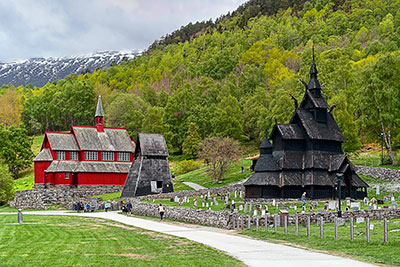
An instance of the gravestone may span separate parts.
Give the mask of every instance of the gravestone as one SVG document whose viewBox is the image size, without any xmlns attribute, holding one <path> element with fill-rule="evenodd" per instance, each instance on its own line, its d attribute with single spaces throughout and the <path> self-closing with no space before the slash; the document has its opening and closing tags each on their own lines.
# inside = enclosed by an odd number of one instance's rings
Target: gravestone
<svg viewBox="0 0 400 267">
<path fill-rule="evenodd" d="M 374 204 L 373 207 L 374 210 L 378 209 L 377 208 L 377 204 Z"/>
<path fill-rule="evenodd" d="M 272 206 L 276 207 L 274 206 L 276 206 L 276 202 L 274 198 L 273 200 L 272 202 Z"/>
<path fill-rule="evenodd" d="M 205 203 L 203 201 L 202 203 L 202 207 L 205 207 Z"/>
<path fill-rule="evenodd" d="M 370 230 L 374 230 L 374 224 L 370 224 Z"/>
<path fill-rule="evenodd" d="M 265 205 L 265 210 L 268 211 L 268 205 Z"/>
<path fill-rule="evenodd" d="M 257 210 L 254 210 L 253 215 L 253 216 L 257 216 L 258 214 L 257 215 Z"/>
<path fill-rule="evenodd" d="M 329 210 L 335 210 L 336 208 L 336 201 L 329 201 L 329 208 L 328 206 Z"/>
<path fill-rule="evenodd" d="M 395 209 L 397 209 L 398 205 L 397 201 L 392 201 L 392 207 Z"/>
<path fill-rule="evenodd" d="M 312 201 L 311 204 L 315 207 L 319 206 L 318 205 L 318 202 L 316 201 Z"/>
<path fill-rule="evenodd" d="M 357 209 L 358 211 L 361 207 L 361 203 L 359 202 L 351 202 L 350 207 L 354 210 L 356 207 Z"/>
<path fill-rule="evenodd" d="M 174 200 L 177 204 L 179 202 L 179 198 L 176 196 L 175 196 Z"/>
<path fill-rule="evenodd" d="M 360 223 L 364 223 L 365 221 L 366 220 L 362 217 L 357 217 L 356 219 L 356 223 L 359 224 Z"/>
<path fill-rule="evenodd" d="M 207 192 L 208 200 L 210 197 L 210 192 Z"/>
<path fill-rule="evenodd" d="M 253 210 L 253 206 L 252 208 L 253 205 L 251 201 L 249 204 L 249 212 L 251 213 Z"/>
<path fill-rule="evenodd" d="M 380 187 L 381 186 L 377 185 L 376 190 L 376 195 L 379 195 L 380 193 Z"/>
<path fill-rule="evenodd" d="M 391 200 L 392 202 L 396 200 L 395 199 L 394 196 L 391 196 Z"/>
<path fill-rule="evenodd" d="M 213 202 L 212 203 L 211 201 L 210 206 L 213 206 Z"/>
<path fill-rule="evenodd" d="M 261 211 L 261 216 L 265 216 L 266 212 L 264 209 L 262 210 Z"/>
<path fill-rule="evenodd" d="M 239 207 L 239 211 L 243 211 L 243 205 L 240 205 Z"/>
<path fill-rule="evenodd" d="M 232 204 L 235 204 L 235 202 L 236 201 L 232 200 Z"/>
<path fill-rule="evenodd" d="M 187 197 L 185 195 L 184 200 L 185 204 L 187 201 Z"/>
<path fill-rule="evenodd" d="M 345 225 L 346 221 L 344 218 L 336 218 L 337 222 L 338 227 L 339 226 L 341 226 Z"/>
<path fill-rule="evenodd" d="M 209 207 L 209 203 L 207 201 L 206 205 L 207 209 Z"/>
<path fill-rule="evenodd" d="M 234 194 L 235 200 L 237 197 L 237 191 L 235 191 Z"/>
<path fill-rule="evenodd" d="M 361 209 L 359 207 L 355 206 L 353 209 L 353 211 L 359 211 Z"/>
<path fill-rule="evenodd" d="M 389 197 L 385 196 L 383 198 L 383 203 L 384 203 L 388 202 L 388 198 Z"/>
<path fill-rule="evenodd" d="M 247 213 L 248 209 L 248 203 L 246 202 L 244 206 L 244 213 Z"/>
<path fill-rule="evenodd" d="M 241 190 L 239 193 L 240 199 L 244 198 L 243 197 L 243 192 Z"/>
<path fill-rule="evenodd" d="M 369 202 L 369 199 L 366 197 L 365 196 L 363 200 L 364 206 L 367 206 Z"/>
</svg>

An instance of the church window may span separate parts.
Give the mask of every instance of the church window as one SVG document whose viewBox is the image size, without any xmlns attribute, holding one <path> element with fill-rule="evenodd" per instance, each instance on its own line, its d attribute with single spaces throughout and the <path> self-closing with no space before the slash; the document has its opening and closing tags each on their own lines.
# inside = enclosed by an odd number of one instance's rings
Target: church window
<svg viewBox="0 0 400 267">
<path fill-rule="evenodd" d="M 78 152 L 70 152 L 70 160 L 78 160 Z"/>
<path fill-rule="evenodd" d="M 130 161 L 130 153 L 124 152 L 118 152 L 118 161 Z"/>
<path fill-rule="evenodd" d="M 98 160 L 98 152 L 94 151 L 85 151 L 85 160 Z"/>
<path fill-rule="evenodd" d="M 112 152 L 101 152 L 102 156 L 102 160 L 105 161 L 114 161 L 114 153 Z"/>
<path fill-rule="evenodd" d="M 66 180 L 69 179 L 69 173 L 65 173 L 65 178 Z"/>
<path fill-rule="evenodd" d="M 65 151 L 57 151 L 57 160 L 65 160 Z"/>
</svg>

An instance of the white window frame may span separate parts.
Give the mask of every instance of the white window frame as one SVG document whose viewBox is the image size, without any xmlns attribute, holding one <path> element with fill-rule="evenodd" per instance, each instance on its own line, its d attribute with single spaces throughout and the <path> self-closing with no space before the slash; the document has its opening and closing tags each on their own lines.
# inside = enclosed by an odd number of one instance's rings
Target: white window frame
<svg viewBox="0 0 400 267">
<path fill-rule="evenodd" d="M 86 151 L 84 152 L 85 156 L 85 160 L 96 160 L 97 162 L 98 158 L 98 152 L 96 151 Z"/>
<path fill-rule="evenodd" d="M 70 154 L 70 160 L 76 160 L 76 162 L 79 158 L 79 153 L 75 151 L 71 151 Z M 74 157 L 71 155 L 76 155 Z"/>
<path fill-rule="evenodd" d="M 118 161 L 122 161 L 129 162 L 130 160 L 130 153 L 128 152 L 118 152 Z"/>
<path fill-rule="evenodd" d="M 57 160 L 65 160 L 65 151 L 56 151 L 57 155 Z"/>
<path fill-rule="evenodd" d="M 65 173 L 65 179 L 68 180 L 69 178 L 69 173 Z"/>
<path fill-rule="evenodd" d="M 102 161 L 114 161 L 114 152 L 101 152 Z"/>
</svg>

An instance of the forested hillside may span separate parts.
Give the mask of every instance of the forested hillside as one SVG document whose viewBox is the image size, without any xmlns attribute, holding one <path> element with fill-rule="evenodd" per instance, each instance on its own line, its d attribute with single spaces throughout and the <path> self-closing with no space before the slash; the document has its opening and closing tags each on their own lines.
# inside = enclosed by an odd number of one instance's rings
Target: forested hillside
<svg viewBox="0 0 400 267">
<path fill-rule="evenodd" d="M 362 140 L 378 141 L 382 130 L 387 146 L 395 148 L 400 145 L 399 115 L 400 63 L 400 2 L 376 0 L 330 1 L 325 0 L 309 1 L 297 1 L 298 5 L 290 5 L 288 1 L 270 0 L 248 2 L 234 12 L 214 22 L 203 23 L 198 32 L 184 33 L 185 27 L 160 41 L 155 42 L 147 52 L 133 60 L 109 68 L 79 75 L 71 75 L 56 83 L 50 83 L 41 88 L 21 87 L 2 87 L 1 92 L 0 122 L 6 126 L 23 123 L 31 134 L 39 134 L 47 130 L 68 130 L 72 121 L 76 124 L 92 124 L 97 96 L 101 92 L 105 109 L 105 123 L 109 126 L 126 127 L 134 138 L 137 132 L 149 132 L 164 133 L 171 153 L 180 153 L 190 124 L 194 123 L 200 138 L 212 136 L 229 136 L 241 141 L 259 141 L 265 130 L 271 130 L 276 120 L 286 124 L 295 108 L 290 93 L 300 101 L 305 89 L 300 80 L 309 81 L 308 73 L 312 59 L 312 46 L 315 46 L 316 62 L 325 97 L 330 105 L 337 104 L 333 112 L 347 140 L 344 146 L 345 151 L 353 151 L 359 148 Z"/>
</svg>

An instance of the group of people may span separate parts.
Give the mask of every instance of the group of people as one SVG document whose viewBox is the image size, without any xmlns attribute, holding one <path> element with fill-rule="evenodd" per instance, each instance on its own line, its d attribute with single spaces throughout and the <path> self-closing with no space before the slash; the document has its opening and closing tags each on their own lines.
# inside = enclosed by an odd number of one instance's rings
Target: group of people
<svg viewBox="0 0 400 267">
<path fill-rule="evenodd" d="M 87 202 L 84 203 L 80 201 L 73 203 L 73 210 L 77 211 L 79 213 L 80 211 L 87 212 L 92 212 L 94 211 L 93 207 L 91 210 L 91 205 Z"/>
<path fill-rule="evenodd" d="M 122 203 L 121 207 L 122 206 L 121 210 L 129 216 L 132 214 L 132 210 L 133 206 L 130 200 L 129 199 L 125 206 Z M 164 216 L 165 211 L 164 206 L 160 203 L 158 207 L 159 212 L 160 216 L 160 221 L 162 221 Z M 122 200 L 121 202 L 123 203 Z"/>
</svg>

